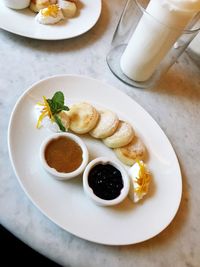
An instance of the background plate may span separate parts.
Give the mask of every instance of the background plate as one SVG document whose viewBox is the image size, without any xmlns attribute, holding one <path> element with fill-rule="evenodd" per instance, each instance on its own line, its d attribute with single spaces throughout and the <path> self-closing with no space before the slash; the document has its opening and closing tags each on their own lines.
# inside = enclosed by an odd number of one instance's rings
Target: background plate
<svg viewBox="0 0 200 267">
<path fill-rule="evenodd" d="M 88 240 L 99 243 L 113 245 L 121 245 L 137 243 L 148 239 L 156 235 L 164 229 L 171 221 L 175 215 L 179 206 L 182 192 L 182 180 L 179 165 L 174 151 L 169 141 L 166 136 L 158 125 L 147 112 L 132 99 L 120 91 L 97 80 L 79 76 L 55 76 L 39 82 L 27 90 L 21 97 L 14 108 L 10 121 L 8 135 L 9 152 L 13 167 L 20 183 L 24 190 L 35 205 L 51 220 L 64 229 L 75 235 Z M 42 100 L 42 95 L 51 98 L 56 90 L 61 90 L 65 93 L 66 104 L 70 104 L 78 101 L 87 101 L 96 106 L 102 106 L 110 109 L 116 112 L 120 118 L 127 120 L 132 124 L 136 132 L 145 143 L 149 153 L 148 165 L 153 175 L 153 179 L 148 196 L 144 200 L 137 204 L 133 204 L 128 198 L 118 206 L 112 207 L 98 207 L 86 197 L 83 191 L 81 177 L 64 182 L 58 181 L 53 178 L 43 170 L 39 160 L 39 151 L 40 145 L 44 138 L 52 133 L 47 129 L 36 129 L 36 119 L 34 111 L 34 107 L 37 102 Z M 107 156 L 116 159 L 112 150 L 108 148 L 100 141 L 94 139 L 86 135 L 82 137 L 88 147 L 90 154 L 90 159 L 100 156 Z"/>
<path fill-rule="evenodd" d="M 36 13 L 32 12 L 29 8 L 22 10 L 13 10 L 8 8 L 4 5 L 3 1 L 0 1 L 0 28 L 19 35 L 36 39 L 47 40 L 57 40 L 66 39 L 70 38 L 75 37 L 84 33 L 93 27 L 96 23 L 100 15 L 101 11 L 101 0 L 80 0 L 77 15 L 76 17 L 69 19 L 63 20 L 57 24 L 53 25 L 43 25 L 38 23 L 35 19 Z"/>
</svg>

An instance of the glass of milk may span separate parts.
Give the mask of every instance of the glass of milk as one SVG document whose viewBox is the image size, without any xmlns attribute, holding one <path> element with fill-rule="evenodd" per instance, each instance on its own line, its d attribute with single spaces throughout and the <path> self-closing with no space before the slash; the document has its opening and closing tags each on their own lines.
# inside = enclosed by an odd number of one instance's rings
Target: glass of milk
<svg viewBox="0 0 200 267">
<path fill-rule="evenodd" d="M 177 60 L 200 30 L 200 0 L 128 0 L 123 11 L 113 37 L 111 48 L 107 56 L 107 62 L 111 70 L 119 79 L 132 86 L 142 88 L 147 88 L 152 87 L 160 80 L 162 76 Z"/>
</svg>

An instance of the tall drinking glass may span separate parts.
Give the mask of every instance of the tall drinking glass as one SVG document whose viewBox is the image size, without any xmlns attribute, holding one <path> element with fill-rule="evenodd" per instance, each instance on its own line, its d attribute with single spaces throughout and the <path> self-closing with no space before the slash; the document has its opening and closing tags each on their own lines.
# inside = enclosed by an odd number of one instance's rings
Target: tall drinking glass
<svg viewBox="0 0 200 267">
<path fill-rule="evenodd" d="M 200 0 L 196 0 L 192 1 L 186 0 L 181 1 L 175 0 L 128 0 L 125 6 L 114 34 L 110 50 L 107 56 L 107 62 L 112 72 L 122 81 L 134 87 L 145 88 L 153 87 L 161 78 L 164 73 L 174 64 L 200 30 Z"/>
</svg>

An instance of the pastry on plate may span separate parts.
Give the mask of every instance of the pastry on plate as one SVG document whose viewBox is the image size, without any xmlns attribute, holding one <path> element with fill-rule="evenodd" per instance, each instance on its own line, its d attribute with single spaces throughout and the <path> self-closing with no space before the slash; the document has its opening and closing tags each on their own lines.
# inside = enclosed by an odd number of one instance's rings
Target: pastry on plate
<svg viewBox="0 0 200 267">
<path fill-rule="evenodd" d="M 42 9 L 47 7 L 52 4 L 56 4 L 57 2 L 57 0 L 31 0 L 30 7 L 31 10 L 37 13 L 38 12 Z"/>
<path fill-rule="evenodd" d="M 142 160 L 145 158 L 146 154 L 146 150 L 145 146 L 141 140 L 136 136 L 135 136 L 129 144 L 125 146 L 118 148 L 114 149 L 114 151 L 117 156 L 120 160 L 122 162 L 127 165 L 132 166 L 135 162 L 137 160 Z"/>
<path fill-rule="evenodd" d="M 99 119 L 99 120 L 96 126 L 90 133 L 91 136 L 95 138 L 105 138 L 111 136 L 116 130 L 118 126 L 119 122 L 118 116 L 113 112 L 109 110 L 101 110 L 99 111 L 98 111 L 100 116 Z"/>
<path fill-rule="evenodd" d="M 126 145 L 130 143 L 134 136 L 134 131 L 132 127 L 129 123 L 124 121 L 120 121 L 118 126 L 116 130 L 113 135 L 110 136 L 104 139 L 103 138 L 103 142 L 105 143 L 105 145 L 111 148 L 118 148 Z"/>
<path fill-rule="evenodd" d="M 39 23 L 47 25 L 48 24 L 55 24 L 59 22 L 60 20 L 64 19 L 64 17 L 62 13 L 61 8 L 56 4 L 52 4 L 54 5 L 49 5 L 49 6 L 40 10 L 36 17 L 36 19 Z"/>
<path fill-rule="evenodd" d="M 68 0 L 69 1 L 65 0 L 58 0 L 58 3 L 61 8 L 63 13 L 66 18 L 70 18 L 75 16 L 77 9 L 76 1 Z"/>
<path fill-rule="evenodd" d="M 68 112 L 70 119 L 70 130 L 78 134 L 84 134 L 89 132 L 95 127 L 97 123 L 99 118 L 99 114 L 95 108 L 90 104 L 88 103 L 83 102 L 76 104 L 72 105 L 72 106 Z"/>
</svg>

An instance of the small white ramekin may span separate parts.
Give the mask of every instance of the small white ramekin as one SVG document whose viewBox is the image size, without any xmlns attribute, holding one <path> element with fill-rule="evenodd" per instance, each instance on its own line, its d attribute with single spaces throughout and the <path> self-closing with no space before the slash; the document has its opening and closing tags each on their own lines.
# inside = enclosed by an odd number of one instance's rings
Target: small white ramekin
<svg viewBox="0 0 200 267">
<path fill-rule="evenodd" d="M 88 162 L 88 156 L 89 158 L 88 151 L 88 150 L 82 139 L 75 135 L 70 133 L 55 133 L 55 134 L 48 136 L 42 143 L 40 147 L 40 158 L 42 165 L 47 172 L 48 172 L 56 178 L 56 179 L 61 180 L 67 180 L 73 178 L 77 176 L 83 172 Z M 75 171 L 67 173 L 59 172 L 54 168 L 51 168 L 47 163 L 45 157 L 45 150 L 49 142 L 62 136 L 65 137 L 67 137 L 73 140 L 74 141 L 81 147 L 82 151 L 82 157 L 83 159 L 81 164 Z"/>
<path fill-rule="evenodd" d="M 91 161 L 87 166 L 84 171 L 83 176 L 83 185 L 84 191 L 88 197 L 94 201 L 96 205 L 103 206 L 111 206 L 116 205 L 123 201 L 126 197 L 128 194 L 130 186 L 130 182 L 128 174 L 122 165 L 115 161 L 105 157 L 100 157 Z M 118 169 L 121 173 L 123 182 L 123 187 L 121 191 L 119 196 L 117 198 L 110 200 L 106 200 L 99 197 L 95 195 L 92 188 L 89 185 L 88 180 L 89 174 L 93 167 L 94 167 L 99 164 L 109 164 L 113 166 Z"/>
</svg>

